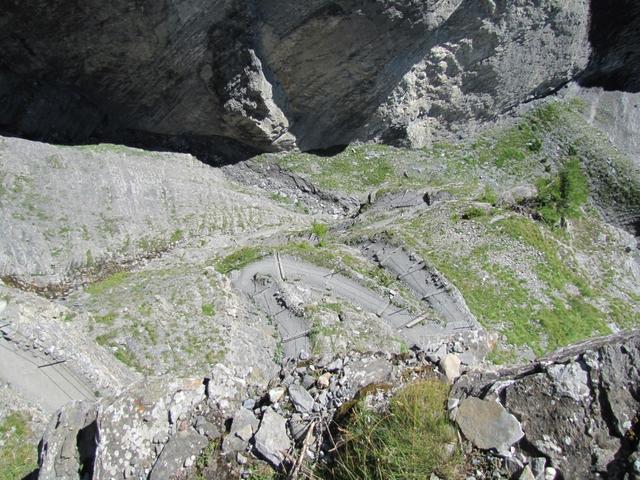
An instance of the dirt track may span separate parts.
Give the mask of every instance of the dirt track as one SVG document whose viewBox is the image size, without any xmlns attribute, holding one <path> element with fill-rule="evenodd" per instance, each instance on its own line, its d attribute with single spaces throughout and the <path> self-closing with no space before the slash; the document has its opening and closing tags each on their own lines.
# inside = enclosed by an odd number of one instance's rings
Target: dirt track
<svg viewBox="0 0 640 480">
<path fill-rule="evenodd" d="M 286 356 L 296 356 L 303 351 L 309 352 L 308 332 L 311 326 L 305 318 L 297 315 L 277 300 L 283 284 L 300 284 L 317 291 L 330 294 L 376 315 L 388 323 L 408 344 L 430 345 L 438 338 L 449 335 L 456 331 L 475 328 L 475 321 L 466 317 L 459 304 L 446 290 L 437 291 L 433 285 L 423 284 L 429 273 L 421 273 L 420 269 L 407 264 L 402 257 L 391 256 L 395 263 L 392 271 L 413 267 L 414 271 L 405 276 L 411 280 L 407 283 L 419 297 L 440 298 L 427 303 L 439 313 L 444 322 L 432 322 L 433 315 L 426 311 L 418 315 L 413 314 L 392 304 L 388 298 L 342 275 L 289 256 L 268 256 L 248 266 L 232 275 L 232 281 L 235 286 L 253 299 L 259 308 L 274 319 L 284 342 L 284 352 Z"/>
</svg>

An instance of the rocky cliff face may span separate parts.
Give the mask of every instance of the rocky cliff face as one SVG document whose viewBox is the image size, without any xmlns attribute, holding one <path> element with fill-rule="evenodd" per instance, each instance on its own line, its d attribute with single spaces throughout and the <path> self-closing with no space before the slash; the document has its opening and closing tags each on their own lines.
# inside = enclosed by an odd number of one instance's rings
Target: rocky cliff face
<svg viewBox="0 0 640 480">
<path fill-rule="evenodd" d="M 452 391 L 452 398 L 480 398 L 502 405 L 520 421 L 524 436 L 512 451 L 518 468 L 522 468 L 522 460 L 529 463 L 530 470 L 544 470 L 544 464 L 552 468 L 555 478 L 637 478 L 640 473 L 640 451 L 638 447 L 638 410 L 640 406 L 640 393 L 638 389 L 638 362 L 640 336 L 636 333 L 598 339 L 566 349 L 525 367 L 510 369 L 497 373 L 472 373 L 461 378 Z M 464 418 L 455 419 L 462 425 L 468 420 L 478 428 L 471 430 L 475 444 L 497 434 L 488 430 L 480 433 L 484 421 L 496 428 L 494 421 L 475 406 L 465 407 Z M 463 409 L 464 400 L 460 405 L 459 417 Z"/>
<path fill-rule="evenodd" d="M 5 131 L 62 142 L 82 141 L 95 137 L 160 144 L 181 148 L 215 144 L 219 150 L 229 139 L 262 150 L 323 148 L 362 139 L 405 141 L 416 146 L 427 144 L 436 131 L 491 118 L 515 105 L 558 88 L 584 70 L 590 58 L 589 28 L 591 15 L 589 0 L 562 2 L 447 0 L 443 1 L 357 0 L 295 2 L 291 0 L 241 2 L 226 0 L 79 2 L 66 2 L 53 7 L 39 0 L 6 2 L 0 20 L 2 59 L 0 63 L 0 125 Z M 610 39 L 597 37 L 598 53 Z"/>
</svg>

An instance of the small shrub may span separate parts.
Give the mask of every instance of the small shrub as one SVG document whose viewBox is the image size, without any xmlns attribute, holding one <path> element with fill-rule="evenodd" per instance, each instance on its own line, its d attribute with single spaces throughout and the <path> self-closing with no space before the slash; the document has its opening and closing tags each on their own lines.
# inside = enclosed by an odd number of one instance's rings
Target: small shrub
<svg viewBox="0 0 640 480">
<path fill-rule="evenodd" d="M 325 239 L 328 233 L 328 226 L 322 223 L 314 222 L 311 229 L 312 234 L 318 239 L 318 246 L 325 246 Z"/>
<path fill-rule="evenodd" d="M 449 386 L 437 379 L 433 378 L 419 381 L 400 390 L 391 401 L 389 411 L 382 413 L 376 413 L 359 404 L 355 406 L 350 422 L 345 426 L 342 438 L 346 443 L 337 452 L 334 465 L 329 468 L 326 477 L 336 480 L 374 479 L 379 480 L 415 480 L 427 478 L 434 474 L 441 478 L 455 478 L 460 474 L 462 458 L 457 442 L 456 432 L 447 415 L 446 408 Z"/>
<path fill-rule="evenodd" d="M 211 317 L 215 315 L 215 309 L 213 305 L 209 304 L 203 304 L 201 308 L 202 308 L 202 313 L 206 316 L 207 316 Z"/>
<path fill-rule="evenodd" d="M 540 180 L 537 186 L 539 192 L 536 209 L 542 220 L 551 226 L 564 225 L 567 219 L 579 216 L 581 206 L 588 200 L 589 190 L 588 182 L 577 157 L 572 157 L 559 172 L 557 176 L 547 180 Z"/>
</svg>

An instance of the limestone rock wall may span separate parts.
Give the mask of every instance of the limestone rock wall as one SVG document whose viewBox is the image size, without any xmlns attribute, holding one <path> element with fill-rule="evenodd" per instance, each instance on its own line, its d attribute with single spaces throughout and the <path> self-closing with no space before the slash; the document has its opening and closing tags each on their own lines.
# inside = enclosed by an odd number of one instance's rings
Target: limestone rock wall
<svg viewBox="0 0 640 480">
<path fill-rule="evenodd" d="M 222 137 L 262 150 L 322 148 L 361 139 L 427 144 L 438 128 L 450 129 L 492 117 L 525 100 L 548 93 L 578 75 L 587 66 L 591 51 L 589 40 L 590 0 L 555 1 L 457 0 L 313 0 L 302 2 L 291 0 L 213 0 L 68 1 L 52 5 L 41 0 L 6 1 L 0 19 L 0 100 L 0 130 L 58 142 L 79 142 L 95 138 L 139 142 L 169 138 L 180 149 L 199 142 L 220 144 Z"/>
</svg>

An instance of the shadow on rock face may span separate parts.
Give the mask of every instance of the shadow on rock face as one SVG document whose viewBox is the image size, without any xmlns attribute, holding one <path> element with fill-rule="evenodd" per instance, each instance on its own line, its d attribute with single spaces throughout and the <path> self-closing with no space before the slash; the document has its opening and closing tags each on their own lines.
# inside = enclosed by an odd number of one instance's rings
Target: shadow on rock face
<svg viewBox="0 0 640 480">
<path fill-rule="evenodd" d="M 579 0 L 545 10 L 532 0 L 516 7 L 509 2 L 378 0 L 343 0 L 339 2 L 283 0 L 226 1 L 220 0 L 110 2 L 68 0 L 43 14 L 41 0 L 27 0 L 7 6 L 0 18 L 0 51 L 0 129 L 5 133 L 55 143 L 114 143 L 191 152 L 212 164 L 238 161 L 255 152 L 322 149 L 359 140 L 386 140 L 418 147 L 429 144 L 434 133 L 489 119 L 530 98 L 547 94 L 584 70 L 588 61 L 588 0 Z"/>
<path fill-rule="evenodd" d="M 609 90 L 623 91 L 636 93 L 640 91 L 640 4 L 635 0 L 591 0 L 592 16 L 589 39 L 593 49 L 591 61 L 581 80 L 582 85 L 588 87 L 599 87 Z"/>
</svg>

